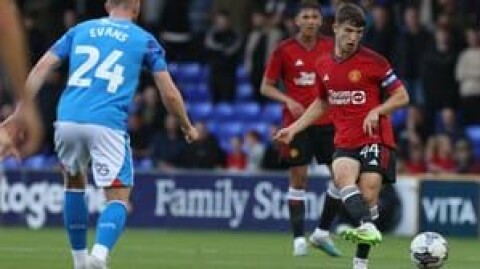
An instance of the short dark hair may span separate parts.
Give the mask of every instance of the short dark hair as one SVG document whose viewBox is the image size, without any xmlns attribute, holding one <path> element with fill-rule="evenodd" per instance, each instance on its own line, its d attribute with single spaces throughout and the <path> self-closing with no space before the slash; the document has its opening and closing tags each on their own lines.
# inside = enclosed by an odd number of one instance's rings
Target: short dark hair
<svg viewBox="0 0 480 269">
<path fill-rule="evenodd" d="M 358 27 L 364 27 L 366 24 L 366 16 L 365 12 L 362 7 L 352 3 L 347 3 L 340 5 L 337 9 L 335 15 L 335 22 L 339 24 L 347 23 L 353 26 Z"/>
<path fill-rule="evenodd" d="M 321 6 L 320 5 L 318 1 L 319 0 L 302 0 L 300 4 L 298 6 L 296 14 L 298 15 L 302 10 L 307 9 L 315 9 L 320 11 Z"/>
</svg>

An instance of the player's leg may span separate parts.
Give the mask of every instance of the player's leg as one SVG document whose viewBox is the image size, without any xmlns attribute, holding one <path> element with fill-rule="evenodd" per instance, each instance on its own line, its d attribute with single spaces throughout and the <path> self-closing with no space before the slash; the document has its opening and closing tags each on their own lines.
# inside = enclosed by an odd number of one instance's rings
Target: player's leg
<svg viewBox="0 0 480 269">
<path fill-rule="evenodd" d="M 289 189 L 287 195 L 289 210 L 290 221 L 294 239 L 294 256 L 302 256 L 307 254 L 307 243 L 305 237 L 305 226 L 304 228 L 305 210 L 306 186 L 308 169 L 309 168 L 305 165 L 290 167 L 289 170 Z"/>
<path fill-rule="evenodd" d="M 356 184 L 360 171 L 360 166 L 361 164 L 358 157 L 358 151 L 346 150 L 337 150 L 334 162 L 333 163 L 333 172 L 336 186 L 340 189 L 340 195 L 342 198 L 343 204 L 347 212 L 354 221 L 360 226 L 354 229 L 347 229 L 342 232 L 342 237 L 350 241 L 374 244 L 381 242 L 381 235 L 373 223 L 368 205 L 358 187 Z"/>
<path fill-rule="evenodd" d="M 107 202 L 107 205 L 101 213 L 97 221 L 96 236 L 89 260 L 89 269 L 106 268 L 106 264 L 110 253 L 118 241 L 124 230 L 127 217 L 127 207 L 132 186 L 133 186 L 133 176 L 131 152 L 128 137 L 125 133 L 98 126 L 92 126 L 89 146 L 92 160 L 92 169 L 95 182 L 98 186 L 104 188 Z"/>
<path fill-rule="evenodd" d="M 360 189 L 370 207 L 370 212 L 373 220 L 378 219 L 379 215 L 378 202 L 381 189 L 384 183 L 389 184 L 396 182 L 396 155 L 395 151 L 382 145 L 369 145 L 369 150 L 365 150 L 366 154 L 362 155 L 362 161 L 361 176 L 358 183 Z M 359 244 L 357 247 L 357 252 L 354 261 L 354 269 L 367 269 L 368 257 L 371 247 L 367 244 Z"/>
<path fill-rule="evenodd" d="M 340 209 L 341 209 L 342 203 L 340 192 L 333 182 L 329 182 L 328 185 L 325 200 L 323 207 L 322 214 L 321 214 L 317 228 L 323 231 L 328 232 Z"/>
<path fill-rule="evenodd" d="M 329 231 L 341 207 L 342 203 L 339 191 L 331 180 L 328 184 L 326 195 L 318 225 L 312 234 L 309 239 L 311 245 L 320 249 L 329 255 L 334 257 L 341 256 L 341 252 L 336 248 L 330 236 Z M 321 164 L 326 164 L 329 166 L 330 174 L 334 174 L 332 172 L 331 165 L 334 152 L 334 127 L 329 125 L 330 126 L 313 126 L 312 133 L 312 138 L 315 142 L 314 149 L 317 162 Z"/>
<path fill-rule="evenodd" d="M 378 211 L 377 207 L 379 194 L 382 186 L 382 177 L 379 173 L 373 172 L 363 172 L 360 177 L 358 184 L 359 188 L 363 195 L 370 209 L 370 213 L 373 221 L 378 218 Z M 372 245 L 365 243 L 358 243 L 356 254 L 353 262 L 354 266 L 354 269 L 366 269 L 368 264 L 368 256 Z"/>
<path fill-rule="evenodd" d="M 74 269 L 85 269 L 87 256 L 87 240 L 88 218 L 88 210 L 85 198 L 85 190 L 87 179 L 85 175 L 86 168 L 89 161 L 82 130 L 80 126 L 70 123 L 57 123 L 55 126 L 55 146 L 58 157 L 62 165 L 65 183 L 64 206 L 64 223 L 68 236 L 73 258 Z"/>
<path fill-rule="evenodd" d="M 335 218 L 341 207 L 342 203 L 341 197 L 339 192 L 333 183 L 334 182 L 329 182 L 324 204 L 323 207 L 319 222 L 319 224 L 309 238 L 309 241 L 311 245 L 323 251 L 327 254 L 334 257 L 338 257 L 342 255 L 341 251 L 336 247 L 330 235 L 330 228 Z"/>
<path fill-rule="evenodd" d="M 308 248 L 304 230 L 305 208 L 305 191 L 307 184 L 308 169 L 307 164 L 312 160 L 313 154 L 311 148 L 310 138 L 307 130 L 297 134 L 288 147 L 283 147 L 281 152 L 289 166 L 289 187 L 287 195 L 287 199 L 289 208 L 289 214 L 294 240 L 293 245 L 294 249 L 293 252 L 294 256 L 303 256 L 307 254 L 307 250 Z"/>
<path fill-rule="evenodd" d="M 86 176 L 80 173 L 74 176 L 68 175 L 64 172 L 66 181 L 65 186 L 66 186 L 64 198 L 64 223 L 69 239 L 72 251 L 73 260 L 75 269 L 84 269 L 86 265 L 87 251 L 87 241 L 88 219 L 88 209 L 85 198 Z"/>
<path fill-rule="evenodd" d="M 107 203 L 107 205 L 100 215 L 97 222 L 96 235 L 95 242 L 92 249 L 89 263 L 90 269 L 101 269 L 106 268 L 107 260 L 111 251 L 114 247 L 124 230 L 126 222 L 128 210 L 127 209 L 129 196 L 132 188 L 126 187 L 115 187 L 113 188 L 105 188 L 105 192 Z"/>
</svg>

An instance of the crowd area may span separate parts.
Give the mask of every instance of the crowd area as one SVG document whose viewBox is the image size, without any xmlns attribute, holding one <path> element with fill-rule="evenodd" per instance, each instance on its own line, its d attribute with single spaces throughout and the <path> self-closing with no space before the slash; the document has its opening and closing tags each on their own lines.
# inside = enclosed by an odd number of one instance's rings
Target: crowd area
<svg viewBox="0 0 480 269">
<path fill-rule="evenodd" d="M 201 133 L 201 141 L 187 147 L 175 119 L 168 116 L 147 73 L 142 80 L 131 107 L 131 115 L 128 122 L 135 164 L 139 169 L 157 169 L 165 171 L 188 168 L 205 169 L 226 169 L 240 171 L 281 170 L 286 168 L 278 154 L 278 147 L 271 140 L 272 135 L 279 127 L 281 120 L 281 105 L 275 104 L 261 96 L 259 89 L 266 61 L 277 44 L 295 34 L 294 15 L 296 0 L 143 0 L 143 13 L 138 23 L 156 35 L 166 50 L 169 68 L 187 103 L 188 111 Z M 392 116 L 398 143 L 399 172 L 412 174 L 429 173 L 480 173 L 480 0 L 360 0 L 368 11 L 369 22 L 362 42 L 391 61 L 397 73 L 406 84 L 412 104 Z M 41 0 L 37 1 L 21 1 L 30 49 L 31 62 L 35 62 L 63 32 L 84 19 L 104 16 L 103 1 L 71 0 Z M 12 159 L 4 161 L 5 166 L 29 165 L 33 167 L 43 167 L 56 164 L 53 149 L 53 123 L 55 119 L 55 107 L 65 83 L 66 70 L 59 70 L 48 78 L 48 82 L 40 92 L 38 99 L 47 131 L 45 145 L 38 155 L 21 164 Z M 330 35 L 333 12 L 340 1 L 320 0 L 324 17 L 323 34 Z M 5 92 L 0 90 L 0 120 L 9 116 L 14 108 Z M 8 87 L 8 82 L 3 79 L 0 87 Z"/>
</svg>

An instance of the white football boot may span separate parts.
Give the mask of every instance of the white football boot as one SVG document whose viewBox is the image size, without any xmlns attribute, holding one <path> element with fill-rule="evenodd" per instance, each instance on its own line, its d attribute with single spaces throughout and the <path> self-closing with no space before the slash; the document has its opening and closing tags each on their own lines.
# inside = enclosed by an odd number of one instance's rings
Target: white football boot
<svg viewBox="0 0 480 269">
<path fill-rule="evenodd" d="M 294 239 L 293 246 L 293 255 L 296 256 L 306 256 L 308 252 L 308 246 L 305 237 L 298 237 Z"/>
</svg>

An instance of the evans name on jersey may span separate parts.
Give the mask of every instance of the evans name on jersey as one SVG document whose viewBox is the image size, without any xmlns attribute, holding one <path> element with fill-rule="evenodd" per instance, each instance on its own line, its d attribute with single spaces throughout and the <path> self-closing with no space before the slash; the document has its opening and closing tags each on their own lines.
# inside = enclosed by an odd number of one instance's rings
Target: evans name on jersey
<svg viewBox="0 0 480 269">
<path fill-rule="evenodd" d="M 166 70 L 165 52 L 158 42 L 152 35 L 128 20 L 108 18 L 102 18 L 84 22 L 72 28 L 54 44 L 50 51 L 63 60 L 69 60 L 69 79 L 60 99 L 57 114 L 58 121 L 92 124 L 104 126 L 115 130 L 126 131 L 129 107 L 135 93 L 141 71 L 143 67 L 152 73 Z"/>
</svg>

